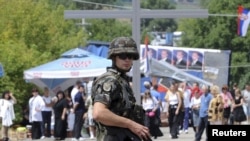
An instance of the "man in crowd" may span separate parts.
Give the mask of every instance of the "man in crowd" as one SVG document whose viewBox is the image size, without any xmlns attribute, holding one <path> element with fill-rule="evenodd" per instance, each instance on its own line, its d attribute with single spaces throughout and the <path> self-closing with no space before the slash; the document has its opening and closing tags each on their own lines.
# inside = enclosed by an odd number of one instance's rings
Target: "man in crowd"
<svg viewBox="0 0 250 141">
<path fill-rule="evenodd" d="M 195 141 L 201 141 L 201 138 L 204 131 L 206 128 L 206 141 L 208 141 L 208 135 L 207 126 L 209 125 L 208 116 L 208 112 L 209 104 L 211 100 L 213 97 L 211 93 L 209 91 L 208 86 L 203 85 L 205 86 L 202 87 L 202 91 L 203 93 L 201 97 L 201 102 L 199 114 L 200 122 L 198 126 L 198 130 L 195 135 Z"/>
</svg>

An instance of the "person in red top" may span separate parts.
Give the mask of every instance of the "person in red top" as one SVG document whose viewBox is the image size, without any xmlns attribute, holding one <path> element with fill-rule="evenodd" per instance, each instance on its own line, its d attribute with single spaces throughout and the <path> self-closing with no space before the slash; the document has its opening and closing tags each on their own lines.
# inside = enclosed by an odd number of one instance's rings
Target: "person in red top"
<svg viewBox="0 0 250 141">
<path fill-rule="evenodd" d="M 195 87 L 191 88 L 191 91 L 190 102 L 194 96 L 195 97 L 198 92 L 199 97 L 198 95 L 199 98 L 201 95 L 201 91 L 197 85 L 199 83 L 195 82 L 196 83 Z M 194 126 L 194 122 L 196 121 L 193 121 L 193 110 L 191 110 L 191 118 L 192 116 L 191 120 L 191 124 L 193 127 L 194 132 L 197 132 L 197 129 L 196 128 L 198 127 Z"/>
<path fill-rule="evenodd" d="M 195 92 L 199 91 L 197 92 L 201 95 L 202 94 L 199 87 L 199 83 L 198 82 L 194 82 L 193 85 L 192 89 L 191 87 L 191 92 L 190 101 L 191 99 L 191 98 L 195 96 Z"/>
</svg>

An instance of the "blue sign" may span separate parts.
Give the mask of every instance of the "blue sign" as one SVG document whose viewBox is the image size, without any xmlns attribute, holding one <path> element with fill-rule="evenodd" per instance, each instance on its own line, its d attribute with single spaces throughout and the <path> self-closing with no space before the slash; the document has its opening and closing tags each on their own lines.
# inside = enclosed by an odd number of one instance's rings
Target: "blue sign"
<svg viewBox="0 0 250 141">
<path fill-rule="evenodd" d="M 2 64 L 0 64 L 0 76 L 1 78 L 4 74 L 4 70 Z"/>
<path fill-rule="evenodd" d="M 173 45 L 173 33 L 168 33 L 170 32 L 166 33 L 166 45 L 171 46 Z"/>
</svg>

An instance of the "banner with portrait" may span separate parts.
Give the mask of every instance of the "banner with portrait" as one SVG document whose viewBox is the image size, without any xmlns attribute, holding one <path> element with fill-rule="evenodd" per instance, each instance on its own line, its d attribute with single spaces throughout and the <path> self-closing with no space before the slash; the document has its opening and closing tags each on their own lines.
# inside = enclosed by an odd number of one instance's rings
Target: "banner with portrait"
<svg viewBox="0 0 250 141">
<path fill-rule="evenodd" d="M 148 54 L 149 58 L 153 58 L 161 62 L 165 62 L 172 65 L 181 70 L 201 79 L 220 85 L 227 84 L 229 71 L 229 63 L 231 51 L 229 50 L 220 50 L 212 49 L 194 48 L 180 47 L 164 46 L 156 46 L 148 45 Z M 140 47 L 141 59 L 140 57 L 142 63 L 145 58 L 145 45 L 141 45 Z M 142 68 L 143 70 L 143 65 Z"/>
</svg>

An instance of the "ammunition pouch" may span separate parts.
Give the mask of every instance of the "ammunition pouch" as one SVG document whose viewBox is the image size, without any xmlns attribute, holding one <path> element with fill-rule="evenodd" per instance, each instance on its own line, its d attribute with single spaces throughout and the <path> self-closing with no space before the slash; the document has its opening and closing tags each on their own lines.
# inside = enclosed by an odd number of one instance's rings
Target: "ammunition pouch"
<svg viewBox="0 0 250 141">
<path fill-rule="evenodd" d="M 134 104 L 136 105 L 133 105 L 132 109 L 129 113 L 129 119 L 130 119 L 142 125 L 144 125 L 145 117 L 145 110 L 141 107 L 143 106 L 138 105 Z"/>
</svg>

